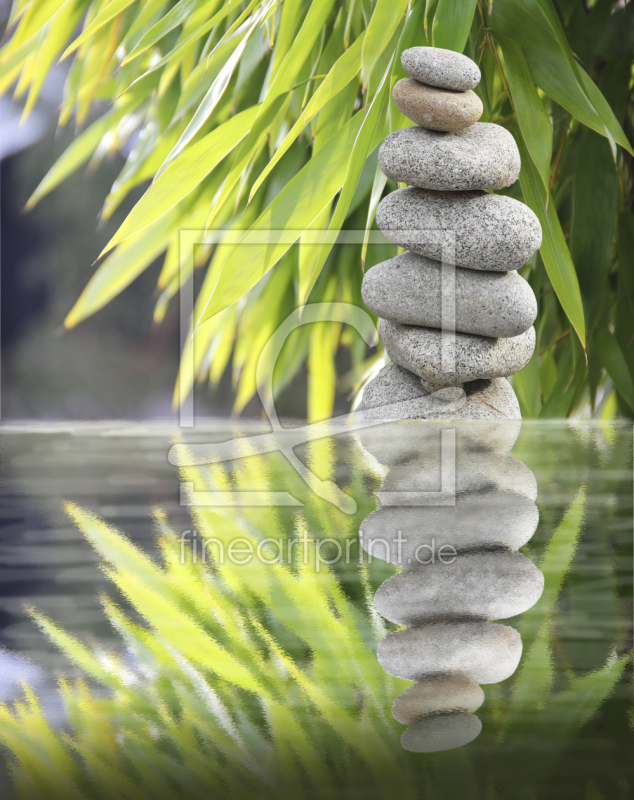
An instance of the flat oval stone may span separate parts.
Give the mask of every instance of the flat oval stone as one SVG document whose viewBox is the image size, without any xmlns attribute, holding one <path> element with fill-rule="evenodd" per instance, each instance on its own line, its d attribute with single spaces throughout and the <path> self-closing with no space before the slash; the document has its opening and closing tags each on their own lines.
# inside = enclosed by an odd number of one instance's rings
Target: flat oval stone
<svg viewBox="0 0 634 800">
<path fill-rule="evenodd" d="M 493 453 L 485 454 L 468 450 L 456 449 L 452 477 L 455 494 L 465 493 L 498 491 L 521 494 L 534 501 L 537 495 L 537 487 L 534 474 L 524 463 L 514 458 Z M 426 506 L 427 502 L 418 501 L 415 494 L 429 492 L 440 493 L 443 489 L 442 453 L 429 450 L 423 453 L 414 461 L 396 465 L 389 471 L 380 488 L 378 498 L 382 506 L 393 505 Z"/>
<path fill-rule="evenodd" d="M 458 554 L 489 548 L 504 548 L 514 552 L 530 540 L 538 525 L 539 513 L 535 502 L 525 495 L 500 491 L 493 491 L 485 493 L 457 495 L 455 506 L 422 506 L 414 507 L 384 506 L 368 516 L 361 525 L 360 542 L 364 550 L 373 557 L 388 561 L 406 569 L 416 565 L 418 560 L 437 559 L 440 548 L 452 547 Z"/>
<path fill-rule="evenodd" d="M 506 679 L 516 671 L 522 652 L 522 643 L 519 633 L 513 628 L 505 625 L 480 622 L 429 623 L 422 626 L 388 634 L 378 645 L 377 654 L 378 661 L 388 674 L 404 679 L 417 681 L 427 676 L 442 674 L 461 674 L 478 684 L 496 683 Z"/>
<path fill-rule="evenodd" d="M 481 78 L 480 70 L 476 64 L 465 55 L 446 49 L 430 47 L 413 47 L 403 51 L 401 61 L 403 68 L 410 76 L 428 85 L 458 91 L 465 91 L 474 88 L 479 82 Z"/>
<path fill-rule="evenodd" d="M 521 370 L 529 362 L 535 346 L 535 331 L 532 327 L 521 335 L 507 338 L 491 338 L 456 332 L 454 342 L 445 340 L 449 361 L 454 366 L 449 370 L 443 370 L 441 355 L 442 332 L 438 330 L 403 324 L 381 319 L 379 325 L 380 337 L 390 358 L 401 366 L 425 379 L 444 384 L 457 386 L 480 378 L 488 379 L 505 377 Z"/>
<path fill-rule="evenodd" d="M 484 694 L 479 685 L 461 675 L 440 675 L 424 679 L 409 688 L 396 698 L 392 707 L 392 714 L 397 721 L 403 724 L 410 724 L 422 716 L 444 712 L 465 713 L 470 714 L 479 708 L 484 700 Z"/>
<path fill-rule="evenodd" d="M 417 720 L 401 734 L 401 745 L 406 751 L 421 753 L 427 753 L 445 751 L 464 746 L 474 740 L 481 732 L 482 724 L 479 718 L 472 714 L 456 713 L 458 714 L 444 714 L 433 717 L 424 717 Z"/>
<path fill-rule="evenodd" d="M 516 272 L 486 272 L 447 266 L 448 273 L 443 276 L 443 266 L 437 261 L 408 251 L 387 261 L 377 264 L 365 273 L 361 291 L 366 306 L 379 317 L 405 324 L 439 329 L 442 324 L 442 300 L 444 291 L 453 291 L 455 298 L 455 329 L 460 332 L 496 338 L 506 338 L 520 335 L 531 327 L 537 315 L 537 302 L 530 285 Z"/>
<path fill-rule="evenodd" d="M 483 103 L 473 91 L 455 92 L 426 85 L 412 78 L 399 80 L 394 86 L 393 97 L 395 104 L 410 120 L 429 130 L 448 131 L 462 130 L 478 121 L 483 114 Z"/>
<path fill-rule="evenodd" d="M 475 270 L 505 271 L 518 269 L 525 264 L 542 244 L 541 226 L 534 212 L 526 205 L 510 197 L 478 191 L 468 192 L 441 192 L 409 187 L 388 194 L 379 204 L 376 213 L 376 224 L 387 238 L 402 247 L 433 259 Z M 447 242 L 443 248 L 442 239 Z"/>
<path fill-rule="evenodd" d="M 522 613 L 532 607 L 543 593 L 544 575 L 528 558 L 519 553 L 504 552 L 470 553 L 435 558 L 433 562 L 422 565 L 418 563 L 430 559 L 429 554 L 425 551 L 414 567 L 391 577 L 380 586 L 375 595 L 376 610 L 385 618 L 400 625 L 415 625 L 436 620 L 471 617 L 486 621 L 509 618 Z"/>
<path fill-rule="evenodd" d="M 380 420 L 380 414 L 377 414 L 377 424 L 369 424 L 355 430 L 352 436 L 364 455 L 376 466 L 375 461 L 385 467 L 391 467 L 419 457 L 429 446 L 436 447 L 435 443 L 445 431 L 453 431 L 456 438 L 456 446 L 461 449 L 470 449 L 481 453 L 497 452 L 503 454 L 508 453 L 515 443 L 521 430 L 521 421 L 501 418 L 483 419 L 468 419 L 434 420 L 426 419 Z M 508 391 L 512 394 L 512 390 L 506 379 L 497 379 L 488 383 L 505 382 Z M 371 422 L 371 412 L 361 412 L 360 417 Z M 513 393 L 514 403 L 518 403 Z"/>
<path fill-rule="evenodd" d="M 457 410 L 444 411 L 440 403 L 430 411 L 429 405 L 423 401 L 429 394 L 417 375 L 393 362 L 381 370 L 377 376 L 365 386 L 363 397 L 363 406 L 364 416 L 370 419 L 468 419 L 472 420 L 521 419 L 521 415 L 518 402 L 514 392 L 508 381 L 503 378 L 465 382 L 462 386 L 466 396 L 466 402 Z M 370 438 L 378 434 L 368 433 Z"/>
<path fill-rule="evenodd" d="M 495 190 L 509 186 L 517 180 L 521 166 L 520 155 L 513 136 L 504 128 L 496 124 L 478 122 L 465 129 L 449 132 L 432 131 L 418 126 L 396 130 L 387 136 L 379 151 L 379 165 L 388 178 L 414 186 L 439 191 Z"/>
</svg>

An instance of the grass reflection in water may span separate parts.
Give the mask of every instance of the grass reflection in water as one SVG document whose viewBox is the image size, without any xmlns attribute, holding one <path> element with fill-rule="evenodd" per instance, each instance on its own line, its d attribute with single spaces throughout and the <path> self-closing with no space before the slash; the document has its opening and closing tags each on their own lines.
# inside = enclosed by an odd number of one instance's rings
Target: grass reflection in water
<svg viewBox="0 0 634 800">
<path fill-rule="evenodd" d="M 192 522 L 200 540 L 212 538 L 227 550 L 237 537 L 257 548 L 263 535 L 305 538 L 289 559 L 276 560 L 279 548 L 261 548 L 265 558 L 197 560 L 159 510 L 155 516 L 162 562 L 154 561 L 113 526 L 72 504 L 69 513 L 101 557 L 107 576 L 127 600 L 125 605 L 104 596 L 102 605 L 124 646 L 116 653 L 83 643 L 34 610 L 34 618 L 58 647 L 83 670 L 88 680 L 61 684 L 69 721 L 61 730 L 50 726 L 29 689 L 22 700 L 0 710 L 0 739 L 10 752 L 16 793 L 23 798 L 107 798 L 246 797 L 395 797 L 408 798 L 627 797 L 625 775 L 597 767 L 586 772 L 577 768 L 585 759 L 611 762 L 612 753 L 586 753 L 598 736 L 584 740 L 584 730 L 615 687 L 629 659 L 619 635 L 603 664 L 581 671 L 570 666 L 565 641 L 566 616 L 579 606 L 571 567 L 587 522 L 589 465 L 574 472 L 574 499 L 559 519 L 540 508 L 547 530 L 529 544 L 530 556 L 545 574 L 546 589 L 536 605 L 511 623 L 521 632 L 525 651 L 516 674 L 502 684 L 486 687 L 482 735 L 472 744 L 450 752 L 420 755 L 404 751 L 399 744 L 402 727 L 389 714 L 394 698 L 412 683 L 387 675 L 376 660 L 376 645 L 395 626 L 383 621 L 372 608 L 372 591 L 388 574 L 386 565 L 360 563 L 356 546 L 350 563 L 326 565 L 317 556 L 313 532 L 334 537 L 332 513 L 323 502 L 293 512 L 292 520 L 270 508 L 215 509 L 192 505 Z M 230 474 L 221 466 L 187 469 L 182 477 L 200 491 L 227 490 L 239 482 L 289 486 L 287 474 L 258 474 L 257 460 L 245 459 L 244 474 Z M 347 522 L 350 535 L 373 506 L 360 471 L 353 470 L 347 489 L 363 507 Z M 325 475 L 334 469 L 332 448 L 315 441 L 308 453 L 316 472 Z M 601 469 L 621 469 L 631 452 L 614 440 Z M 529 438 L 519 440 L 520 458 L 529 462 Z M 610 573 L 611 548 L 606 541 L 602 555 Z"/>
</svg>

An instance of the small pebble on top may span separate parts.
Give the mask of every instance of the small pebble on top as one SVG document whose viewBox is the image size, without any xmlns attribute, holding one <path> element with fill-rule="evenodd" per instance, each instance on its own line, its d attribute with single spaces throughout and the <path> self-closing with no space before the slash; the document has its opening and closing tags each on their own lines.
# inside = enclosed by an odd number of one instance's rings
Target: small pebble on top
<svg viewBox="0 0 634 800">
<path fill-rule="evenodd" d="M 466 91 L 474 88 L 480 82 L 481 74 L 477 65 L 465 55 L 449 50 L 431 47 L 414 47 L 406 50 L 402 53 L 401 61 L 403 68 L 410 76 L 427 85 L 456 91 Z"/>
</svg>

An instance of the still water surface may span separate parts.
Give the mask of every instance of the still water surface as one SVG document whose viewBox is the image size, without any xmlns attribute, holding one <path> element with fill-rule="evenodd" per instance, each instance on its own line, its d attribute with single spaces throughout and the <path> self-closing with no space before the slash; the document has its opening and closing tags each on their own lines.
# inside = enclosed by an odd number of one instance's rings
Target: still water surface
<svg viewBox="0 0 634 800">
<path fill-rule="evenodd" d="M 525 423 L 510 454 L 527 469 L 520 476 L 500 462 L 497 478 L 504 496 L 523 494 L 520 484 L 531 472 L 536 480 L 539 523 L 520 551 L 545 574 L 544 594 L 532 607 L 503 622 L 519 631 L 524 644 L 517 669 L 502 680 L 483 682 L 484 701 L 476 713 L 483 730 L 461 747 L 459 737 L 434 753 L 404 750 L 400 740 L 405 726 L 391 718 L 391 703 L 410 684 L 385 655 L 380 661 L 393 676 L 386 675 L 375 660 L 378 640 L 406 624 L 396 612 L 391 622 L 378 615 L 372 599 L 376 590 L 401 568 L 377 551 L 371 560 L 358 546 L 358 531 L 375 508 L 382 480 L 410 490 L 408 474 L 419 474 L 412 453 L 418 446 L 406 429 L 368 447 L 368 432 L 342 434 L 295 447 L 295 453 L 310 472 L 312 488 L 282 453 L 252 454 L 217 467 L 215 491 L 264 493 L 280 506 L 252 506 L 244 495 L 242 507 L 223 506 L 220 513 L 227 524 L 270 540 L 264 554 L 276 555 L 298 575 L 297 553 L 285 545 L 301 536 L 326 541 L 304 558 L 303 568 L 312 574 L 335 575 L 350 613 L 338 630 L 353 630 L 373 666 L 375 712 L 382 726 L 374 751 L 367 757 L 357 742 L 371 739 L 362 680 L 351 690 L 336 654 L 347 652 L 342 641 L 324 634 L 322 655 L 300 645 L 282 628 L 306 596 L 283 593 L 263 613 L 264 624 L 296 662 L 347 715 L 348 732 L 315 722 L 307 708 L 320 702 L 305 692 L 290 690 L 285 700 L 298 722 L 287 722 L 291 739 L 295 723 L 306 731 L 319 765 L 300 764 L 295 785 L 282 757 L 276 765 L 281 780 L 294 787 L 288 796 L 388 797 L 392 773 L 405 783 L 394 790 L 413 797 L 448 798 L 554 797 L 631 798 L 632 672 L 626 656 L 632 646 L 632 429 L 629 424 Z M 99 557 L 63 507 L 69 501 L 102 517 L 153 557 L 157 557 L 155 509 L 163 511 L 179 539 L 182 554 L 203 542 L 187 506 L 188 493 L 174 461 L 173 443 L 182 440 L 198 446 L 268 431 L 266 425 L 206 425 L 186 433 L 167 425 L 99 424 L 5 425 L 0 432 L 0 699 L 11 702 L 20 696 L 22 679 L 34 687 L 53 726 L 68 727 L 68 716 L 55 684 L 60 676 L 79 678 L 83 672 L 53 645 L 31 619 L 26 607 L 33 606 L 80 640 L 127 660 L 134 671 L 134 660 L 104 614 L 101 599 L 105 592 L 141 621 L 101 567 Z M 469 473 L 492 470 L 481 450 L 475 449 Z M 261 722 L 263 741 L 277 743 L 270 718 Z M 240 796 L 240 790 L 221 780 L 216 796 Z M 256 778 L 249 791 L 278 797 L 265 779 L 259 789 Z M 249 564 L 256 582 L 269 568 L 265 563 Z M 485 536 L 506 526 L 492 516 L 490 527 L 480 525 Z M 246 719 L 248 711 L 233 714 L 237 725 Z M 218 502 L 200 493 L 196 503 Z M 465 496 L 483 487 L 462 486 Z M 250 730 L 260 724 L 258 714 L 249 721 Z M 319 658 L 332 669 L 320 674 Z M 447 620 L 439 612 L 431 622 Z M 98 697 L 108 693 L 95 685 Z M 478 527 L 475 517 L 469 535 Z"/>
</svg>

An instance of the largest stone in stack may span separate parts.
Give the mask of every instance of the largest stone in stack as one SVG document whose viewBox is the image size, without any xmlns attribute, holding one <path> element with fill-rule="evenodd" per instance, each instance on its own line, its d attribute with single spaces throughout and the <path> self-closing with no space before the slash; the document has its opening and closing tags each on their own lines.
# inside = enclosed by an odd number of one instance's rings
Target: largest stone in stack
<svg viewBox="0 0 634 800">
<path fill-rule="evenodd" d="M 406 252 L 367 271 L 361 292 L 367 307 L 380 318 L 379 332 L 391 361 L 365 389 L 363 407 L 367 416 L 382 418 L 381 406 L 398 403 L 402 418 L 429 416 L 428 405 L 416 401 L 447 386 L 462 386 L 467 400 L 456 416 L 464 418 L 520 418 L 519 404 L 506 377 L 525 367 L 535 347 L 536 300 L 529 285 L 517 272 L 541 245 L 541 227 L 534 213 L 523 202 L 489 192 L 513 185 L 520 172 L 520 155 L 513 136 L 499 125 L 477 122 L 484 109 L 473 89 L 481 79 L 478 66 L 464 55 L 436 48 L 418 47 L 404 51 L 401 64 L 411 77 L 397 82 L 393 95 L 397 107 L 418 125 L 392 132 L 379 150 L 379 166 L 390 179 L 409 185 L 390 194 L 377 206 L 376 223 L 388 239 L 405 248 Z M 455 340 L 446 339 L 441 288 L 447 263 L 456 271 L 452 291 L 455 298 Z"/>
</svg>

